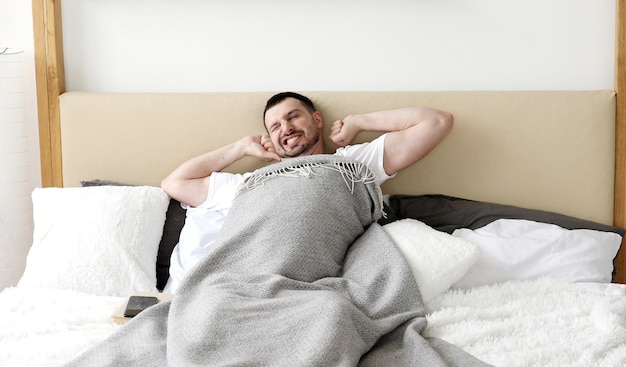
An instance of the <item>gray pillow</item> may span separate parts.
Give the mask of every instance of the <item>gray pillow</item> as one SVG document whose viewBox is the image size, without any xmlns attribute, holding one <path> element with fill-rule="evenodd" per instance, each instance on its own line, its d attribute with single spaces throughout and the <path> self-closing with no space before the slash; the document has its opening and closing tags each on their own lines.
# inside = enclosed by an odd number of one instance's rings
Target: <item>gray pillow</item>
<svg viewBox="0 0 626 367">
<path fill-rule="evenodd" d="M 589 229 L 613 232 L 623 236 L 626 231 L 621 228 L 602 224 L 556 213 L 507 205 L 476 201 L 444 195 L 394 195 L 389 198 L 389 207 L 390 215 L 393 219 L 412 218 L 419 220 L 432 227 L 444 232 L 451 233 L 455 230 L 461 228 L 478 229 L 498 219 L 523 219 L 554 224 L 567 229 Z"/>
</svg>

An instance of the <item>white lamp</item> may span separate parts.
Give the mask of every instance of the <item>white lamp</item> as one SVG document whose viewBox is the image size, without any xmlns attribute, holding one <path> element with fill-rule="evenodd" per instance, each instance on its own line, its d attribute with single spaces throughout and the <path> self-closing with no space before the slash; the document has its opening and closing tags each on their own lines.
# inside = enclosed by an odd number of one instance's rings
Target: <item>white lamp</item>
<svg viewBox="0 0 626 367">
<path fill-rule="evenodd" d="M 0 188 L 0 203 L 0 254 L 0 290 L 8 286 L 16 285 L 23 271 L 26 256 L 32 237 L 32 206 L 30 200 L 29 176 L 30 168 L 27 129 L 27 116 L 25 90 L 23 50 L 5 47 L 0 47 Z"/>
</svg>

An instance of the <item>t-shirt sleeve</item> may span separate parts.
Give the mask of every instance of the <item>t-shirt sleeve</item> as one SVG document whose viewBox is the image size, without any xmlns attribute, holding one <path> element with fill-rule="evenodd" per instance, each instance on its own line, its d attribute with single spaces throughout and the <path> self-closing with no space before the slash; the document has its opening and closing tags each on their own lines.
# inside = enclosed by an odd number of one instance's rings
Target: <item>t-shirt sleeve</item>
<svg viewBox="0 0 626 367">
<path fill-rule="evenodd" d="M 384 142 L 387 134 L 384 134 L 370 142 L 342 147 L 338 148 L 335 153 L 336 155 L 350 157 L 368 166 L 375 173 L 378 185 L 395 176 L 395 174 L 390 176 L 385 172 L 383 163 L 384 153 Z"/>
<path fill-rule="evenodd" d="M 222 172 L 215 172 L 210 175 L 209 188 L 206 201 L 200 207 L 211 210 L 222 211 L 229 209 L 236 195 L 239 186 L 243 181 L 245 177 L 241 174 L 237 174 Z"/>
</svg>

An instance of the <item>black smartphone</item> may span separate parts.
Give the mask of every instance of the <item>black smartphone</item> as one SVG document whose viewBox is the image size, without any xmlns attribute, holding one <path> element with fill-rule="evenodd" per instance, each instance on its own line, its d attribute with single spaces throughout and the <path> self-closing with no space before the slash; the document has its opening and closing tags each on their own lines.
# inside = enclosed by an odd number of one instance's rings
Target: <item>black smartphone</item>
<svg viewBox="0 0 626 367">
<path fill-rule="evenodd" d="M 124 311 L 124 317 L 134 317 L 142 311 L 147 308 L 158 303 L 158 298 L 153 296 L 130 296 L 126 307 Z"/>
</svg>

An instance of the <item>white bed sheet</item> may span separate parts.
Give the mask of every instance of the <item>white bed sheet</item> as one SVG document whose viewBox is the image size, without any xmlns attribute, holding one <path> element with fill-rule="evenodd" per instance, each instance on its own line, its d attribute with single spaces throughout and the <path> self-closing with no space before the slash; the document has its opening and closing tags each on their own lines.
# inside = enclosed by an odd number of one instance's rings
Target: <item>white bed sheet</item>
<svg viewBox="0 0 626 367">
<path fill-rule="evenodd" d="M 487 362 L 499 366 L 626 366 L 626 284 L 566 284 L 551 280 L 511 282 L 465 290 L 450 290 L 431 299 L 427 304 L 430 311 L 427 317 L 429 323 L 424 335 L 444 339 L 460 347 Z M 9 288 L 0 293 L 0 366 L 61 366 L 82 352 L 105 338 L 121 326 L 110 317 L 126 302 L 125 298 L 96 296 L 65 290 Z"/>
</svg>

